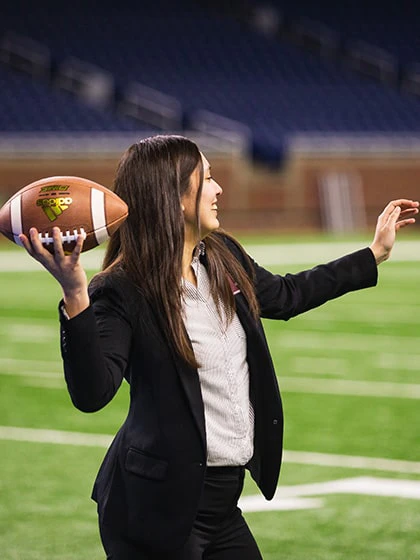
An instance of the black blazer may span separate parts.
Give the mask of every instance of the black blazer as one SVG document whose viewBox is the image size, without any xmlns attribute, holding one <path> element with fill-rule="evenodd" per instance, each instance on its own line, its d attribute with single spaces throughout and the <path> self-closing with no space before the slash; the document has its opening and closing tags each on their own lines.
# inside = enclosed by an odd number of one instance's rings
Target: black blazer
<svg viewBox="0 0 420 560">
<path fill-rule="evenodd" d="M 124 377 L 130 385 L 130 404 L 127 417 L 108 450 L 96 479 L 92 496 L 97 502 L 101 520 L 132 540 L 151 546 L 172 549 L 182 546 L 189 535 L 196 515 L 206 467 L 206 444 L 204 410 L 197 371 L 186 365 L 172 350 L 162 330 L 160 317 L 125 275 L 117 272 L 94 280 L 90 287 L 91 306 L 70 321 L 61 316 L 61 346 L 66 381 L 73 404 L 82 411 L 91 412 L 101 409 L 113 398 Z M 253 262 L 257 297 L 261 308 L 261 317 L 286 320 L 348 292 L 375 285 L 377 280 L 377 268 L 372 252 L 367 248 L 329 263 L 297 274 L 274 275 Z M 276 489 L 281 463 L 283 431 L 283 412 L 276 376 L 261 322 L 252 320 L 244 297 L 239 293 L 235 296 L 238 316 L 246 333 L 251 395 L 255 413 L 254 455 L 247 467 L 265 497 L 271 500 Z M 226 239 L 228 246 L 246 268 L 249 264 L 234 243 Z"/>
</svg>

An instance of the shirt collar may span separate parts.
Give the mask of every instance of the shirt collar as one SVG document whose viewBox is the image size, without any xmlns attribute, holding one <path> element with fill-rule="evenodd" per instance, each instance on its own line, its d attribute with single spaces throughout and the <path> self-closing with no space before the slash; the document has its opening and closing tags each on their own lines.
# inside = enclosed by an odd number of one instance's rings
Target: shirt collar
<svg viewBox="0 0 420 560">
<path fill-rule="evenodd" d="M 204 241 L 200 241 L 196 248 L 194 252 L 194 255 L 192 259 L 192 264 L 194 264 L 198 262 L 200 258 L 205 256 L 206 252 L 205 244 Z"/>
</svg>

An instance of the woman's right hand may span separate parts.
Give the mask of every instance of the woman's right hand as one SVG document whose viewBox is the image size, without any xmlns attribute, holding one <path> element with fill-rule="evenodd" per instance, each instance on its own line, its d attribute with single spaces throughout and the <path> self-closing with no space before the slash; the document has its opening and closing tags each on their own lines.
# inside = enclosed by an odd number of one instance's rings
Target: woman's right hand
<svg viewBox="0 0 420 560">
<path fill-rule="evenodd" d="M 44 248 L 39 238 L 37 228 L 31 228 L 29 232 L 29 238 L 22 233 L 19 237 L 23 245 L 29 254 L 36 260 L 58 281 L 62 288 L 66 311 L 70 318 L 81 312 L 89 306 L 88 285 L 86 274 L 81 264 L 80 259 L 84 239 L 82 235 L 78 236 L 76 244 L 72 252 L 68 256 L 64 252 L 60 229 L 54 226 L 52 233 L 54 248 L 53 254 Z"/>
</svg>

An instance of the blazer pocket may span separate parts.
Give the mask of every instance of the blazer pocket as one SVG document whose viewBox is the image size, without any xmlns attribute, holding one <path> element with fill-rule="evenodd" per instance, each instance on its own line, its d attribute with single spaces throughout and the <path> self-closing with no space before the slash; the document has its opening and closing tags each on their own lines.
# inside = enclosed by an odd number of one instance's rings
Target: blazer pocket
<svg viewBox="0 0 420 560">
<path fill-rule="evenodd" d="M 133 448 L 129 448 L 126 455 L 125 466 L 126 470 L 138 476 L 154 480 L 162 480 L 166 478 L 168 466 L 168 462 L 149 455 L 140 450 Z"/>
</svg>

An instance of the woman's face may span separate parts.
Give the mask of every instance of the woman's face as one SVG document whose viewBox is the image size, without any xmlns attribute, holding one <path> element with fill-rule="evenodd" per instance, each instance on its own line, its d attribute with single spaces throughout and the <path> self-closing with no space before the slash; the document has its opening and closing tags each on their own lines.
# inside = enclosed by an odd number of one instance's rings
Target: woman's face
<svg viewBox="0 0 420 560">
<path fill-rule="evenodd" d="M 222 189 L 212 177 L 210 171 L 210 164 L 202 153 L 202 158 L 204 175 L 199 208 L 199 212 L 201 232 L 201 236 L 204 237 L 209 233 L 219 227 L 217 199 L 219 195 L 223 193 Z M 191 189 L 182 198 L 182 203 L 184 214 L 186 232 L 196 236 L 196 200 L 199 183 L 200 172 L 198 166 L 191 176 Z"/>
</svg>

